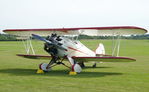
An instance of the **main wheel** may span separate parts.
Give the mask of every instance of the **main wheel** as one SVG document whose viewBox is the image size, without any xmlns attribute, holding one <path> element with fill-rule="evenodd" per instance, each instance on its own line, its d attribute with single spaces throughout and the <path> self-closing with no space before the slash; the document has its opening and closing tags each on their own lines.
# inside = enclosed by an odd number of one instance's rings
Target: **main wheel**
<svg viewBox="0 0 149 92">
<path fill-rule="evenodd" d="M 48 64 L 46 63 L 41 63 L 39 66 L 40 69 L 46 72 L 53 70 L 51 69 L 53 68 L 49 68 L 47 69 Z"/>
<path fill-rule="evenodd" d="M 72 70 L 78 73 L 80 73 L 82 70 L 81 66 L 79 64 L 75 64 L 72 66 Z"/>
</svg>

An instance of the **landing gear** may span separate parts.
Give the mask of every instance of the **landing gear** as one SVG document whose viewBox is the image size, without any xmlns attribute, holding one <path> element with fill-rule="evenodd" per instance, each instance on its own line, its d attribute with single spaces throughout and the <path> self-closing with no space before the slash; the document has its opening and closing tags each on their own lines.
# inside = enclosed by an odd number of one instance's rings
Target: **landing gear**
<svg viewBox="0 0 149 92">
<path fill-rule="evenodd" d="M 54 57 L 53 57 L 49 63 L 50 64 L 45 63 L 41 63 L 39 66 L 39 68 L 37 72 L 38 73 L 42 72 L 40 73 L 48 72 L 52 70 L 52 67 L 59 65 L 62 65 L 70 69 L 72 68 L 63 63 L 63 60 L 67 57 L 63 57 L 60 61 L 60 58 L 56 57 L 58 58 Z M 75 69 L 76 69 L 76 68 L 75 67 Z"/>
<path fill-rule="evenodd" d="M 69 75 L 76 75 L 76 74 L 81 72 L 82 70 L 81 66 L 77 63 L 75 61 L 72 57 L 67 56 L 68 60 L 70 63 L 72 67 L 71 68 L 71 72 L 70 70 Z"/>
<path fill-rule="evenodd" d="M 59 58 L 56 56 L 52 56 L 52 58 L 50 62 L 49 61 L 49 65 L 48 63 L 46 67 L 47 70 L 51 68 L 51 64 L 52 65 L 57 62 Z"/>
<path fill-rule="evenodd" d="M 85 68 L 85 66 L 84 62 L 79 62 L 78 64 L 82 67 L 80 68 Z"/>
<path fill-rule="evenodd" d="M 52 56 L 52 58 L 50 62 L 48 63 L 50 64 L 45 63 L 41 63 L 39 66 L 39 68 L 37 72 L 37 73 L 41 73 L 48 72 L 52 70 L 52 66 L 55 62 L 56 64 L 56 62 L 59 58 L 56 56 Z"/>
<path fill-rule="evenodd" d="M 78 64 L 74 64 L 73 66 L 72 64 L 71 72 L 70 70 L 69 75 L 76 75 L 76 74 L 81 72 L 82 70 L 81 66 Z"/>
<path fill-rule="evenodd" d="M 67 57 L 71 65 L 71 67 L 70 67 L 66 65 L 62 62 L 66 57 L 64 57 L 64 58 L 60 60 L 59 58 L 52 58 L 52 60 L 48 63 L 50 64 L 45 63 L 41 63 L 39 66 L 39 71 L 38 69 L 37 73 L 41 73 L 48 72 L 52 70 L 52 66 L 53 67 L 57 65 L 63 65 L 68 68 L 72 70 L 69 72 L 69 75 L 76 75 L 76 74 L 81 72 L 82 70 L 81 66 L 77 63 L 74 61 L 75 60 L 70 57 Z"/>
<path fill-rule="evenodd" d="M 42 63 L 39 65 L 39 69 L 43 70 L 45 72 L 51 71 L 52 69 L 50 66 L 49 68 L 47 63 Z M 48 68 L 47 69 L 47 67 L 48 67 Z"/>
<path fill-rule="evenodd" d="M 82 69 L 80 65 L 79 64 L 76 64 L 72 65 L 72 71 L 79 73 L 83 70 Z"/>
<path fill-rule="evenodd" d="M 39 66 L 39 68 L 36 73 L 41 74 L 47 72 L 51 70 L 51 68 L 49 68 L 47 69 L 48 64 L 44 63 L 41 63 Z"/>
</svg>

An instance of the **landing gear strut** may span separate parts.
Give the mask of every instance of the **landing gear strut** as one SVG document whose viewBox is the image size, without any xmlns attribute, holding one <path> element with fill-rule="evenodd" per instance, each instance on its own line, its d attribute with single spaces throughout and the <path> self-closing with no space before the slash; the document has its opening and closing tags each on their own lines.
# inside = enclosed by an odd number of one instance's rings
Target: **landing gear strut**
<svg viewBox="0 0 149 92">
<path fill-rule="evenodd" d="M 80 68 L 85 68 L 85 66 L 84 62 L 79 62 L 78 64 L 82 67 Z"/>
<path fill-rule="evenodd" d="M 46 69 L 48 69 L 52 67 L 50 66 L 57 62 L 59 58 L 56 56 L 52 56 L 52 58 L 48 65 L 47 65 Z"/>
<path fill-rule="evenodd" d="M 81 66 L 77 63 L 75 61 L 72 57 L 67 56 L 68 59 L 72 67 L 70 73 L 69 71 L 69 75 L 76 75 L 76 74 L 81 72 L 82 70 Z"/>
<path fill-rule="evenodd" d="M 49 64 L 46 64 L 46 63 L 42 63 L 39 65 L 39 69 L 43 70 L 43 72 L 47 72 L 52 70 L 52 67 L 56 66 L 56 65 L 62 65 L 70 69 L 72 68 L 63 63 L 64 58 L 65 59 L 65 57 L 63 57 L 63 59 L 61 59 L 61 60 L 59 58 L 52 58 L 51 61 L 49 62 Z M 60 60 L 60 61 L 59 61 Z"/>
<path fill-rule="evenodd" d="M 60 58 L 52 58 L 51 61 L 49 62 L 49 64 L 43 63 L 39 65 L 39 68 L 40 70 L 37 71 L 37 73 L 40 73 L 40 72 L 38 72 L 38 71 L 42 71 L 42 73 L 47 72 L 52 70 L 52 67 L 56 66 L 56 65 L 64 65 L 66 67 L 72 70 L 70 71 L 69 75 L 76 75 L 77 73 L 80 73 L 82 70 L 81 66 L 79 64 L 74 61 L 74 59 L 71 58 L 71 57 L 67 57 L 71 65 L 71 67 L 70 67 L 63 63 L 63 61 L 66 57 L 64 57 L 63 59 L 60 60 Z M 60 61 L 59 60 L 60 60 Z"/>
</svg>

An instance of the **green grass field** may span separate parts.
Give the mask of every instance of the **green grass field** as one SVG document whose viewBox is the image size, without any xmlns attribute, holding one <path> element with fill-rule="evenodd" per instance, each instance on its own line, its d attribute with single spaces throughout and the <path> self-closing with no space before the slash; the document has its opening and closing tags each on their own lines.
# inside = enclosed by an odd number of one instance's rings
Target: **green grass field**
<svg viewBox="0 0 149 92">
<path fill-rule="evenodd" d="M 49 62 L 44 60 L 39 60 L 27 59 L 16 56 L 15 54 L 21 53 L 25 53 L 22 42 L 5 42 L 1 41 L 0 44 L 0 92 L 149 92 L 149 40 L 122 40 L 120 52 L 120 55 L 135 58 L 138 60 L 135 62 L 121 62 L 117 63 L 113 62 L 99 63 L 97 68 L 91 68 L 92 63 L 85 64 L 89 67 L 84 69 L 83 70 L 80 75 L 72 76 L 68 75 L 69 70 L 66 68 L 62 66 L 57 66 L 53 68 L 53 71 L 43 74 L 36 74 L 37 68 L 38 70 L 38 65 L 42 62 Z M 97 47 L 99 42 L 103 42 L 105 46 L 107 54 L 111 54 L 111 47 L 112 41 L 108 40 L 82 40 L 83 43 L 93 50 Z M 33 41 L 34 48 L 38 55 L 39 54 L 47 54 L 47 53 L 43 51 L 43 43 L 39 41 Z"/>
</svg>

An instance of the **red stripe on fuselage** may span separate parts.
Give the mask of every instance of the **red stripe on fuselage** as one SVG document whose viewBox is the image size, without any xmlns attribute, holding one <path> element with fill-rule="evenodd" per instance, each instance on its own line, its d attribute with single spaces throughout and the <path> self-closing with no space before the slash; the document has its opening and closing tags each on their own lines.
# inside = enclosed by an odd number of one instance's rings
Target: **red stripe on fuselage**
<svg viewBox="0 0 149 92">
<path fill-rule="evenodd" d="M 81 51 L 77 49 L 70 47 L 68 47 L 69 49 L 77 51 L 84 54 L 88 55 L 88 54 Z"/>
</svg>

